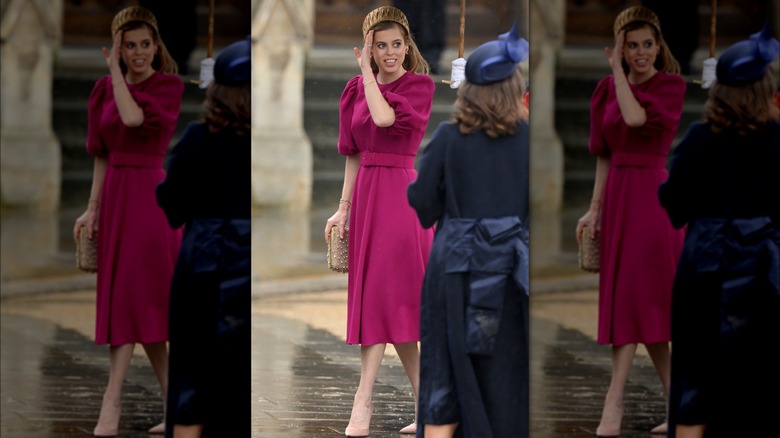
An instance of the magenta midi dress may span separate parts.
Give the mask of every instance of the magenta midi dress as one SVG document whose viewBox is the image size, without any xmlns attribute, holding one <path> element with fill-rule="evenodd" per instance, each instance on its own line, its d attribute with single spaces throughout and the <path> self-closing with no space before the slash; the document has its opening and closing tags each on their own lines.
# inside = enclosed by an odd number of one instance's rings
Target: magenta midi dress
<svg viewBox="0 0 780 438">
<path fill-rule="evenodd" d="M 164 180 L 163 160 L 175 130 L 181 104 L 184 85 L 178 76 L 157 72 L 140 84 L 128 84 L 131 95 L 144 112 L 144 122 L 140 127 L 128 128 L 122 123 L 115 103 L 110 75 L 97 81 L 89 99 L 87 151 L 90 155 L 107 158 L 108 166 L 102 189 L 98 219 L 98 258 L 95 342 L 99 344 L 121 345 L 131 343 L 152 343 L 168 341 L 168 308 L 171 280 L 181 241 L 181 230 L 172 229 L 156 201 L 155 192 L 157 185 Z"/>
<path fill-rule="evenodd" d="M 684 237 L 684 231 L 674 229 L 658 199 L 658 188 L 667 178 L 665 162 L 678 128 L 683 106 L 685 83 L 680 76 L 659 72 L 643 83 L 630 85 L 632 92 L 647 114 L 646 124 L 632 129 L 623 120 L 616 96 L 613 76 L 608 76 L 599 82 L 591 100 L 591 127 L 589 147 L 591 154 L 610 158 L 610 166 L 602 198 L 600 248 L 598 343 L 618 346 L 627 344 L 668 342 L 670 338 L 671 302 L 672 287 Z"/>
<path fill-rule="evenodd" d="M 414 161 L 427 126 L 431 109 L 434 84 L 429 76 L 406 72 L 402 77 L 389 84 L 379 84 L 380 91 L 395 112 L 395 124 L 381 129 L 373 123 L 365 98 L 362 74 L 353 78 L 347 83 L 340 100 L 340 127 L 338 149 L 342 155 L 360 154 L 361 164 L 356 177 L 350 213 L 347 336 L 347 344 L 367 344 L 416 342 L 420 340 L 420 297 L 425 267 L 433 238 L 433 230 L 422 228 L 415 212 L 408 204 L 406 187 L 417 178 Z"/>
</svg>

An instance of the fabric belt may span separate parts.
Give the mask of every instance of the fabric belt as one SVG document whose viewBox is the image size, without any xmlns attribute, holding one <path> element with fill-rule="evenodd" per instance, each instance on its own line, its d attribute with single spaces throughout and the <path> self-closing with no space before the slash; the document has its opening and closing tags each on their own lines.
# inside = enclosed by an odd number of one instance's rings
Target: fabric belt
<svg viewBox="0 0 780 438">
<path fill-rule="evenodd" d="M 652 168 L 665 168 L 666 160 L 665 156 L 623 152 L 615 151 L 611 156 L 611 166 L 616 167 L 629 167 Z"/>
<path fill-rule="evenodd" d="M 164 157 L 155 155 L 133 153 L 113 151 L 109 153 L 108 161 L 110 166 L 115 167 L 133 167 L 156 168 L 162 168 Z"/>
<path fill-rule="evenodd" d="M 366 152 L 361 152 L 361 166 L 366 167 L 394 167 L 412 169 L 414 168 L 414 162 L 415 156 L 388 153 Z"/>
</svg>

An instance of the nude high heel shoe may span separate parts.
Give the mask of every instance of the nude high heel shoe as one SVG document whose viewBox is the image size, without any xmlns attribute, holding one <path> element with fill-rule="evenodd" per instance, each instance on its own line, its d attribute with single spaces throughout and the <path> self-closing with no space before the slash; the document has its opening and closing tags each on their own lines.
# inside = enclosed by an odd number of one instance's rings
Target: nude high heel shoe
<svg viewBox="0 0 780 438">
<path fill-rule="evenodd" d="M 361 437 L 368 436 L 371 417 L 373 413 L 373 403 L 369 402 L 362 410 L 356 404 L 353 408 L 349 423 L 344 432 L 347 437 Z M 355 412 L 357 407 L 359 412 Z"/>
<path fill-rule="evenodd" d="M 417 428 L 417 424 L 416 419 L 414 422 L 406 426 L 399 431 L 402 434 L 416 434 Z"/>
<path fill-rule="evenodd" d="M 163 422 L 153 427 L 148 430 L 148 434 L 156 435 L 165 434 L 165 423 Z"/>
<path fill-rule="evenodd" d="M 104 404 L 101 408 L 100 414 L 98 422 L 93 431 L 93 435 L 96 437 L 113 437 L 118 435 L 118 428 L 121 415 L 121 402 L 116 402 L 114 403 L 109 403 L 108 407 Z"/>
<path fill-rule="evenodd" d="M 665 420 L 665 422 L 653 428 L 650 432 L 651 434 L 656 435 L 663 434 L 661 435 L 666 435 L 668 430 L 668 424 Z"/>
<path fill-rule="evenodd" d="M 596 435 L 599 437 L 616 437 L 620 436 L 622 418 L 624 410 L 624 407 L 621 403 L 611 408 L 606 404 L 605 404 L 600 423 L 596 431 Z"/>
</svg>

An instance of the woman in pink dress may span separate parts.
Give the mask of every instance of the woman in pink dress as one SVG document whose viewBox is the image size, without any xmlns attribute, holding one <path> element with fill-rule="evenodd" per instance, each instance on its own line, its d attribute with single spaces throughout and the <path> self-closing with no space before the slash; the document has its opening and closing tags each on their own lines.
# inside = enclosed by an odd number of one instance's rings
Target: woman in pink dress
<svg viewBox="0 0 780 438">
<path fill-rule="evenodd" d="M 86 227 L 91 238 L 98 238 L 96 344 L 109 344 L 110 358 L 109 380 L 104 395 L 99 419 L 94 431 L 95 436 L 117 436 L 121 411 L 121 390 L 136 342 L 142 344 L 158 378 L 163 395 L 167 390 L 167 357 L 169 288 L 181 240 L 181 231 L 171 229 L 155 198 L 156 187 L 164 179 L 163 160 L 175 129 L 180 109 L 184 84 L 176 74 L 176 66 L 161 41 L 155 17 L 146 9 L 133 6 L 118 12 L 112 23 L 113 48 L 103 50 L 110 74 L 100 79 L 92 91 L 89 101 L 87 152 L 95 157 L 92 186 L 87 210 L 75 221 L 74 239 L 82 226 Z M 164 424 L 151 428 L 150 433 L 164 433 Z"/>
<path fill-rule="evenodd" d="M 662 38 L 657 17 L 651 10 L 637 5 L 621 12 L 615 20 L 614 31 L 616 42 L 614 50 L 605 49 L 613 74 L 599 81 L 591 102 L 591 126 L 589 148 L 591 153 L 598 156 L 594 189 L 590 209 L 578 222 L 576 238 L 600 238 L 600 257 L 598 343 L 612 345 L 612 376 L 597 434 L 601 436 L 619 435 L 623 409 L 624 388 L 638 343 L 644 344 L 654 364 L 668 400 L 670 380 L 670 329 L 672 285 L 684 238 L 682 230 L 675 230 L 657 199 L 658 186 L 666 180 L 665 160 L 679 125 L 686 83 L 677 74 L 679 67 Z M 665 423 L 653 429 L 652 433 L 667 433 Z M 591 235 L 583 236 L 583 226 L 590 226 Z"/>
<path fill-rule="evenodd" d="M 406 192 L 408 185 L 416 179 L 414 160 L 427 126 L 432 104 L 434 84 L 428 74 L 428 67 L 411 38 L 407 19 L 401 11 L 385 5 L 369 13 L 363 23 L 364 45 L 362 50 L 354 49 L 362 73 L 348 81 L 340 101 L 340 130 L 338 148 L 340 153 L 347 156 L 343 189 L 338 211 L 326 222 L 325 237 L 328 241 L 332 226 L 338 226 L 342 234 L 349 218 L 349 256 L 347 344 L 361 344 L 361 375 L 346 435 L 351 436 L 367 436 L 372 412 L 372 390 L 388 342 L 393 344 L 409 377 L 416 401 L 419 380 L 420 296 L 425 266 L 433 237 L 433 231 L 423 229 L 408 202 Z M 416 433 L 416 421 L 402 429 L 402 433 Z"/>
</svg>

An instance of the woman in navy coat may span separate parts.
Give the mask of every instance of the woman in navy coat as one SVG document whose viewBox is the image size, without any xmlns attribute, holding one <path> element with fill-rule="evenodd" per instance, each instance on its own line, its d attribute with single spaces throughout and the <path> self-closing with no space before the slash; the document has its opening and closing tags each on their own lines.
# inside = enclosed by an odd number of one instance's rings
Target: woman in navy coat
<svg viewBox="0 0 780 438">
<path fill-rule="evenodd" d="M 710 91 L 706 120 L 692 124 L 675 151 L 668 179 L 659 189 L 660 200 L 675 227 L 687 226 L 684 247 L 674 284 L 672 308 L 672 356 L 669 437 L 764 436 L 775 428 L 775 418 L 780 409 L 776 394 L 780 391 L 780 364 L 775 351 L 780 343 L 780 171 L 780 112 L 773 100 L 778 76 L 769 65 L 778 55 L 780 44 L 765 30 L 726 49 L 718 60 L 716 71 L 717 80 Z"/>
<path fill-rule="evenodd" d="M 522 102 L 525 85 L 519 67 L 527 52 L 527 42 L 519 38 L 515 29 L 475 49 L 467 61 L 466 80 L 459 88 L 454 122 L 443 122 L 436 130 L 421 159 L 418 178 L 408 189 L 409 202 L 416 211 L 423 226 L 437 228 L 424 279 L 421 308 L 421 366 L 418 417 L 418 436 L 521 437 L 528 437 L 528 178 L 529 170 L 527 109 Z"/>
<path fill-rule="evenodd" d="M 251 157 L 250 133 L 251 107 L 250 79 L 251 73 L 251 45 L 249 39 L 229 45 L 218 55 L 214 67 L 214 81 L 208 85 L 204 121 L 190 124 L 173 150 L 165 181 L 158 186 L 157 199 L 173 227 L 185 226 L 185 232 L 171 287 L 169 328 L 170 334 L 170 360 L 166 431 L 169 436 L 183 436 L 250 437 L 251 413 L 250 325 Z"/>
</svg>

